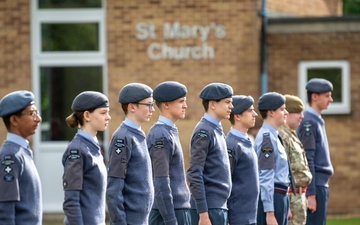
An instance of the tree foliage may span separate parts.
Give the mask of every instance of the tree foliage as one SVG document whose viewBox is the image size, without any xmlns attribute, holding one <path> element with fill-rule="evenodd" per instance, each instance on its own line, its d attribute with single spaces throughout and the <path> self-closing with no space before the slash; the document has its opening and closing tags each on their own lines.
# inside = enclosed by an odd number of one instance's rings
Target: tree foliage
<svg viewBox="0 0 360 225">
<path fill-rule="evenodd" d="M 343 0 L 343 15 L 349 15 L 360 14 L 360 0 Z"/>
</svg>

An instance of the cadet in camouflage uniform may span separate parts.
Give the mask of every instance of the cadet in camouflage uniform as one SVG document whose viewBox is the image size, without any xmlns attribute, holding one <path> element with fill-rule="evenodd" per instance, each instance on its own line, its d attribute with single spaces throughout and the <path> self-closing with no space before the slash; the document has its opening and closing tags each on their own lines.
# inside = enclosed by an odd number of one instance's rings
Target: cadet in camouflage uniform
<svg viewBox="0 0 360 225">
<path fill-rule="evenodd" d="M 296 133 L 296 130 L 304 116 L 302 112 L 304 110 L 304 106 L 300 98 L 296 96 L 290 95 L 285 95 L 286 99 L 286 109 L 289 113 L 286 119 L 286 124 L 282 125 L 279 130 L 279 135 L 281 136 L 286 153 L 287 152 L 296 186 L 296 195 L 294 195 L 293 191 L 290 187 L 289 192 L 290 208 L 288 225 L 304 225 L 306 222 L 307 207 L 306 192 L 307 185 L 311 182 L 312 175 L 309 169 L 308 164 L 303 146 Z"/>
</svg>

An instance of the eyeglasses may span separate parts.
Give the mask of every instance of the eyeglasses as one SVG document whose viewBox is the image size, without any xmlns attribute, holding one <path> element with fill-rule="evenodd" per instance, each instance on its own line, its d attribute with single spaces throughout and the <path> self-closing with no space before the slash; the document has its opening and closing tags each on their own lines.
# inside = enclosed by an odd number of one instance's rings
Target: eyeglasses
<svg viewBox="0 0 360 225">
<path fill-rule="evenodd" d="M 139 102 L 135 104 L 145 105 L 148 106 L 150 112 L 154 106 L 154 102 L 150 103 L 141 103 Z"/>
<path fill-rule="evenodd" d="M 40 118 L 40 114 L 38 110 L 30 110 L 30 111 L 25 114 L 25 115 L 29 115 L 32 116 L 33 120 L 36 120 L 39 116 Z M 22 115 L 24 115 L 23 113 Z"/>
</svg>

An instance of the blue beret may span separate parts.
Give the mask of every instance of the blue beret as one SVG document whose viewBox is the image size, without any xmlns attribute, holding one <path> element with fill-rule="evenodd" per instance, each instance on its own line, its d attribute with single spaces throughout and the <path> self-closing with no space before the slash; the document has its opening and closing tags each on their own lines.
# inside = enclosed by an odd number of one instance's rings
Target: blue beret
<svg viewBox="0 0 360 225">
<path fill-rule="evenodd" d="M 99 92 L 93 91 L 84 91 L 77 95 L 73 101 L 71 108 L 74 111 L 84 111 L 92 109 L 100 108 L 105 107 L 109 107 L 109 102 L 107 97 L 103 94 Z"/>
<path fill-rule="evenodd" d="M 25 108 L 30 105 L 34 104 L 34 96 L 32 92 L 24 90 L 19 90 L 21 91 L 15 91 L 8 94 L 3 97 L 0 101 L 0 117 L 2 117 L 10 115 L 19 111 Z"/>
<path fill-rule="evenodd" d="M 264 94 L 259 98 L 258 103 L 258 108 L 260 111 L 265 110 L 275 110 L 284 105 L 286 100 L 284 96 L 276 92 L 269 92 Z"/>
<path fill-rule="evenodd" d="M 187 93 L 187 88 L 182 84 L 178 82 L 174 81 L 166 81 L 161 83 L 154 89 L 153 96 L 154 99 L 159 102 L 169 102 L 185 96 Z"/>
<path fill-rule="evenodd" d="M 253 106 L 254 100 L 251 96 L 240 95 L 236 95 L 232 97 L 233 102 L 232 103 L 234 107 L 231 111 L 231 114 L 239 114 L 245 111 L 251 107 L 252 104 Z"/>
<path fill-rule="evenodd" d="M 200 93 L 199 97 L 204 100 L 220 100 L 222 99 L 231 97 L 233 95 L 233 91 L 232 87 L 226 84 L 222 83 L 210 83 L 204 87 Z"/>
<path fill-rule="evenodd" d="M 307 84 L 306 85 L 306 90 L 310 92 L 320 93 L 332 91 L 333 90 L 333 86 L 331 82 L 325 79 L 319 78 L 314 78 L 310 80 L 309 80 Z"/>
<path fill-rule="evenodd" d="M 123 104 L 130 103 L 135 103 L 140 101 L 146 98 L 152 97 L 153 90 L 148 86 L 144 84 L 138 83 L 131 83 L 126 85 L 120 90 L 120 91 L 118 99 L 119 103 Z"/>
</svg>

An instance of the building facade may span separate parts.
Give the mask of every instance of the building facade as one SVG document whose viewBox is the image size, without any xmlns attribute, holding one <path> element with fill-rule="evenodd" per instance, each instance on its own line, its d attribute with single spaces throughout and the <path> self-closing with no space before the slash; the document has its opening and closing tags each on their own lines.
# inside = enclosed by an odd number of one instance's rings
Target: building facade
<svg viewBox="0 0 360 225">
<path fill-rule="evenodd" d="M 335 18 L 341 15 L 341 0 L 272 0 L 184 1 L 180 0 L 122 1 L 113 0 L 85 1 L 69 1 L 3 0 L 0 9 L 0 78 L 0 97 L 13 90 L 25 89 L 33 91 L 42 114 L 43 122 L 37 133 L 31 140 L 43 185 L 45 212 L 62 212 L 61 156 L 74 132 L 67 128 L 64 119 L 69 114 L 72 99 L 82 90 L 96 90 L 104 92 L 110 99 L 112 119 L 108 131 L 100 135 L 106 150 L 109 138 L 125 117 L 117 100 L 119 91 L 126 84 L 132 82 L 145 83 L 154 88 L 159 83 L 166 80 L 176 80 L 188 87 L 186 119 L 177 123 L 184 151 L 187 167 L 189 152 L 189 142 L 192 130 L 204 111 L 198 96 L 201 89 L 210 82 L 222 82 L 232 85 L 235 94 L 251 95 L 257 100 L 261 93 L 261 33 L 262 21 L 259 15 L 262 5 L 266 3 L 267 26 L 266 45 L 267 90 L 300 95 L 305 81 L 311 74 L 303 74 L 301 68 L 311 68 L 311 62 L 323 63 L 335 61 L 337 67 L 344 73 L 348 69 L 350 76 L 344 75 L 345 79 L 338 82 L 341 88 L 339 104 L 325 116 L 335 173 L 331 180 L 329 209 L 330 213 L 360 213 L 360 203 L 349 203 L 353 196 L 359 196 L 358 185 L 359 171 L 357 147 L 357 117 L 356 102 L 359 97 L 356 88 L 357 64 L 356 57 L 359 31 L 355 28 L 360 20 L 354 18 L 347 30 L 322 30 L 318 27 L 328 22 L 317 17 Z M 155 112 L 150 122 L 142 126 L 146 132 L 156 120 L 159 113 Z M 3 125 L 0 129 L 0 141 L 4 139 L 6 131 Z M 343 93 L 346 83 L 352 77 L 348 92 Z M 230 123 L 223 121 L 224 131 L 229 131 Z M 337 108 L 350 107 L 346 112 L 339 112 Z M 261 124 L 260 117 L 257 124 Z"/>
</svg>

